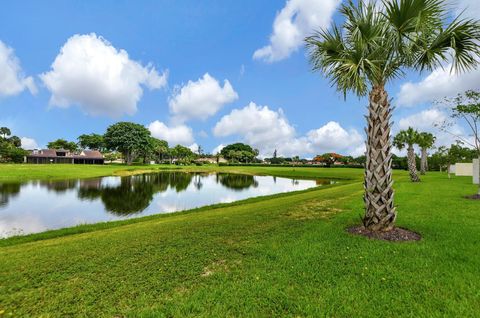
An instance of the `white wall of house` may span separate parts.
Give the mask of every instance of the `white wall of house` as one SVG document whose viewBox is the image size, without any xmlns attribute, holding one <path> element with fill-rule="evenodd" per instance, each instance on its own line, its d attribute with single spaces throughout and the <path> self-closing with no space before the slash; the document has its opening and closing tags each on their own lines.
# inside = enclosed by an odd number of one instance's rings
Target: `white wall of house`
<svg viewBox="0 0 480 318">
<path fill-rule="evenodd" d="M 473 162 L 473 183 L 476 184 L 480 184 L 480 160 L 478 159 L 474 159 Z"/>
<path fill-rule="evenodd" d="M 456 163 L 455 166 L 455 172 L 456 176 L 473 176 L 473 164 L 471 163 Z"/>
</svg>

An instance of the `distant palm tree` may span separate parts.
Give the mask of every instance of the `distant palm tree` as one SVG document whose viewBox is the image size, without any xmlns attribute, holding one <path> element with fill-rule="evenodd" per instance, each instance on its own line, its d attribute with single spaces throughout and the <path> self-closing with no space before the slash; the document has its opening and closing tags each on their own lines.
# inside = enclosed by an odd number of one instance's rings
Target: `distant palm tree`
<svg viewBox="0 0 480 318">
<path fill-rule="evenodd" d="M 428 169 L 428 155 L 427 153 L 428 149 L 432 148 L 435 142 L 436 138 L 433 134 L 425 132 L 421 132 L 418 136 L 418 142 L 417 142 L 421 150 L 421 158 L 420 173 L 421 175 L 425 175 L 425 174 Z"/>
<path fill-rule="evenodd" d="M 412 182 L 419 182 L 420 180 L 417 173 L 416 162 L 416 158 L 414 150 L 414 145 L 418 143 L 419 137 L 419 133 L 410 126 L 407 130 L 403 130 L 398 133 L 394 138 L 393 143 L 395 147 L 401 150 L 407 147 L 407 155 L 408 167 L 410 178 Z"/>
<path fill-rule="evenodd" d="M 329 30 L 321 30 L 306 39 L 307 46 L 310 50 L 310 62 L 314 71 L 319 71 L 331 79 L 332 84 L 345 95 L 349 90 L 360 96 L 369 95 L 369 107 L 367 136 L 365 183 L 365 194 L 364 199 L 366 206 L 363 222 L 364 226 L 373 231 L 386 231 L 393 228 L 396 217 L 392 176 L 392 162 L 390 132 L 391 107 L 385 85 L 393 79 L 403 76 L 406 69 L 412 69 L 417 71 L 431 70 L 452 59 L 454 71 L 464 71 L 475 67 L 480 53 L 478 42 L 480 38 L 480 21 L 455 18 L 448 24 L 447 0 L 383 0 L 379 6 L 378 1 L 367 2 L 360 0 L 355 4 L 350 0 L 339 9 L 345 20 L 342 26 L 334 26 Z"/>
<path fill-rule="evenodd" d="M 0 127 L 0 135 L 2 135 L 3 139 L 6 139 L 8 135 L 9 137 L 11 134 L 11 132 L 9 128 L 5 127 Z"/>
</svg>

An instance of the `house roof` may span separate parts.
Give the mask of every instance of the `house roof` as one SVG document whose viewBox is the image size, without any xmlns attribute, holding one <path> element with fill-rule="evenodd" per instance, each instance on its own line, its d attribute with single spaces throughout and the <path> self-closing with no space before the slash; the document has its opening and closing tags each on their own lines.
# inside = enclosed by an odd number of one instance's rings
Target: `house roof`
<svg viewBox="0 0 480 318">
<path fill-rule="evenodd" d="M 99 158 L 103 159 L 103 156 L 101 152 L 96 150 L 83 150 L 80 154 L 72 156 L 75 158 Z"/>
<path fill-rule="evenodd" d="M 31 152 L 29 156 L 32 157 L 56 157 L 56 150 L 52 149 L 41 149 L 43 150 L 33 151 Z"/>
<path fill-rule="evenodd" d="M 28 157 L 45 158 L 45 157 L 52 158 L 58 158 L 56 157 L 62 158 L 85 159 L 104 159 L 103 155 L 99 151 L 93 150 L 83 150 L 79 153 L 72 153 L 67 150 L 63 149 L 43 149 L 38 151 L 30 153 Z M 66 156 L 57 156 L 57 152 L 66 152 Z"/>
</svg>

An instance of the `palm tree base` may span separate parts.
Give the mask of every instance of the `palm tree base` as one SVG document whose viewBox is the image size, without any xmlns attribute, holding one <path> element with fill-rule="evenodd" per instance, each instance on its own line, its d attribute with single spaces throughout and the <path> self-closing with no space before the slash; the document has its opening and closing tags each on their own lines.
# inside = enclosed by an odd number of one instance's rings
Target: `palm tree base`
<svg viewBox="0 0 480 318">
<path fill-rule="evenodd" d="M 382 240 L 395 242 L 412 241 L 418 241 L 421 239 L 421 235 L 419 233 L 406 229 L 398 227 L 394 227 L 387 231 L 373 231 L 366 228 L 362 225 L 355 226 L 345 229 L 351 234 L 364 236 L 370 239 Z"/>
<path fill-rule="evenodd" d="M 476 194 L 474 195 L 466 196 L 465 198 L 473 200 L 480 200 L 480 194 Z"/>
</svg>

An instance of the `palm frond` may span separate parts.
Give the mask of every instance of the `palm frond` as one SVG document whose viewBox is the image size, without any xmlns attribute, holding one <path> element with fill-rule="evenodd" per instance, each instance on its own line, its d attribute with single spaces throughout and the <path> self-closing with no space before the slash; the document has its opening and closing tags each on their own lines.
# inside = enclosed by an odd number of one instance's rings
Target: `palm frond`
<svg viewBox="0 0 480 318">
<path fill-rule="evenodd" d="M 426 29 L 431 29 L 441 27 L 447 15 L 447 7 L 444 0 L 382 0 L 385 10 L 384 15 L 397 34 L 399 35 L 399 39 L 413 35 L 411 34 L 427 31 Z"/>
<path fill-rule="evenodd" d="M 480 48 L 478 43 L 480 40 L 480 24 L 474 20 L 461 20 L 457 18 L 445 29 L 439 29 L 430 40 L 424 39 L 424 46 L 418 45 L 415 53 L 416 59 L 413 66 L 421 71 L 426 69 L 431 70 L 442 65 L 442 63 L 449 61 L 451 56 L 453 62 L 452 69 L 458 72 L 464 72 L 476 67 L 480 56 Z"/>
<path fill-rule="evenodd" d="M 352 90 L 360 95 L 364 95 L 368 92 L 367 81 L 363 71 L 363 61 L 361 51 L 353 49 L 346 46 L 340 30 L 335 25 L 329 30 L 322 30 L 311 36 L 306 39 L 311 64 L 313 69 L 320 71 L 330 78 L 332 84 L 345 94 L 348 90 Z"/>
<path fill-rule="evenodd" d="M 453 69 L 456 71 L 464 72 L 475 68 L 478 64 L 478 59 L 480 56 L 480 48 L 479 44 L 480 40 L 480 22 L 471 19 L 466 20 L 456 20 L 447 28 L 445 32 L 450 37 L 450 45 L 453 50 Z"/>
</svg>

